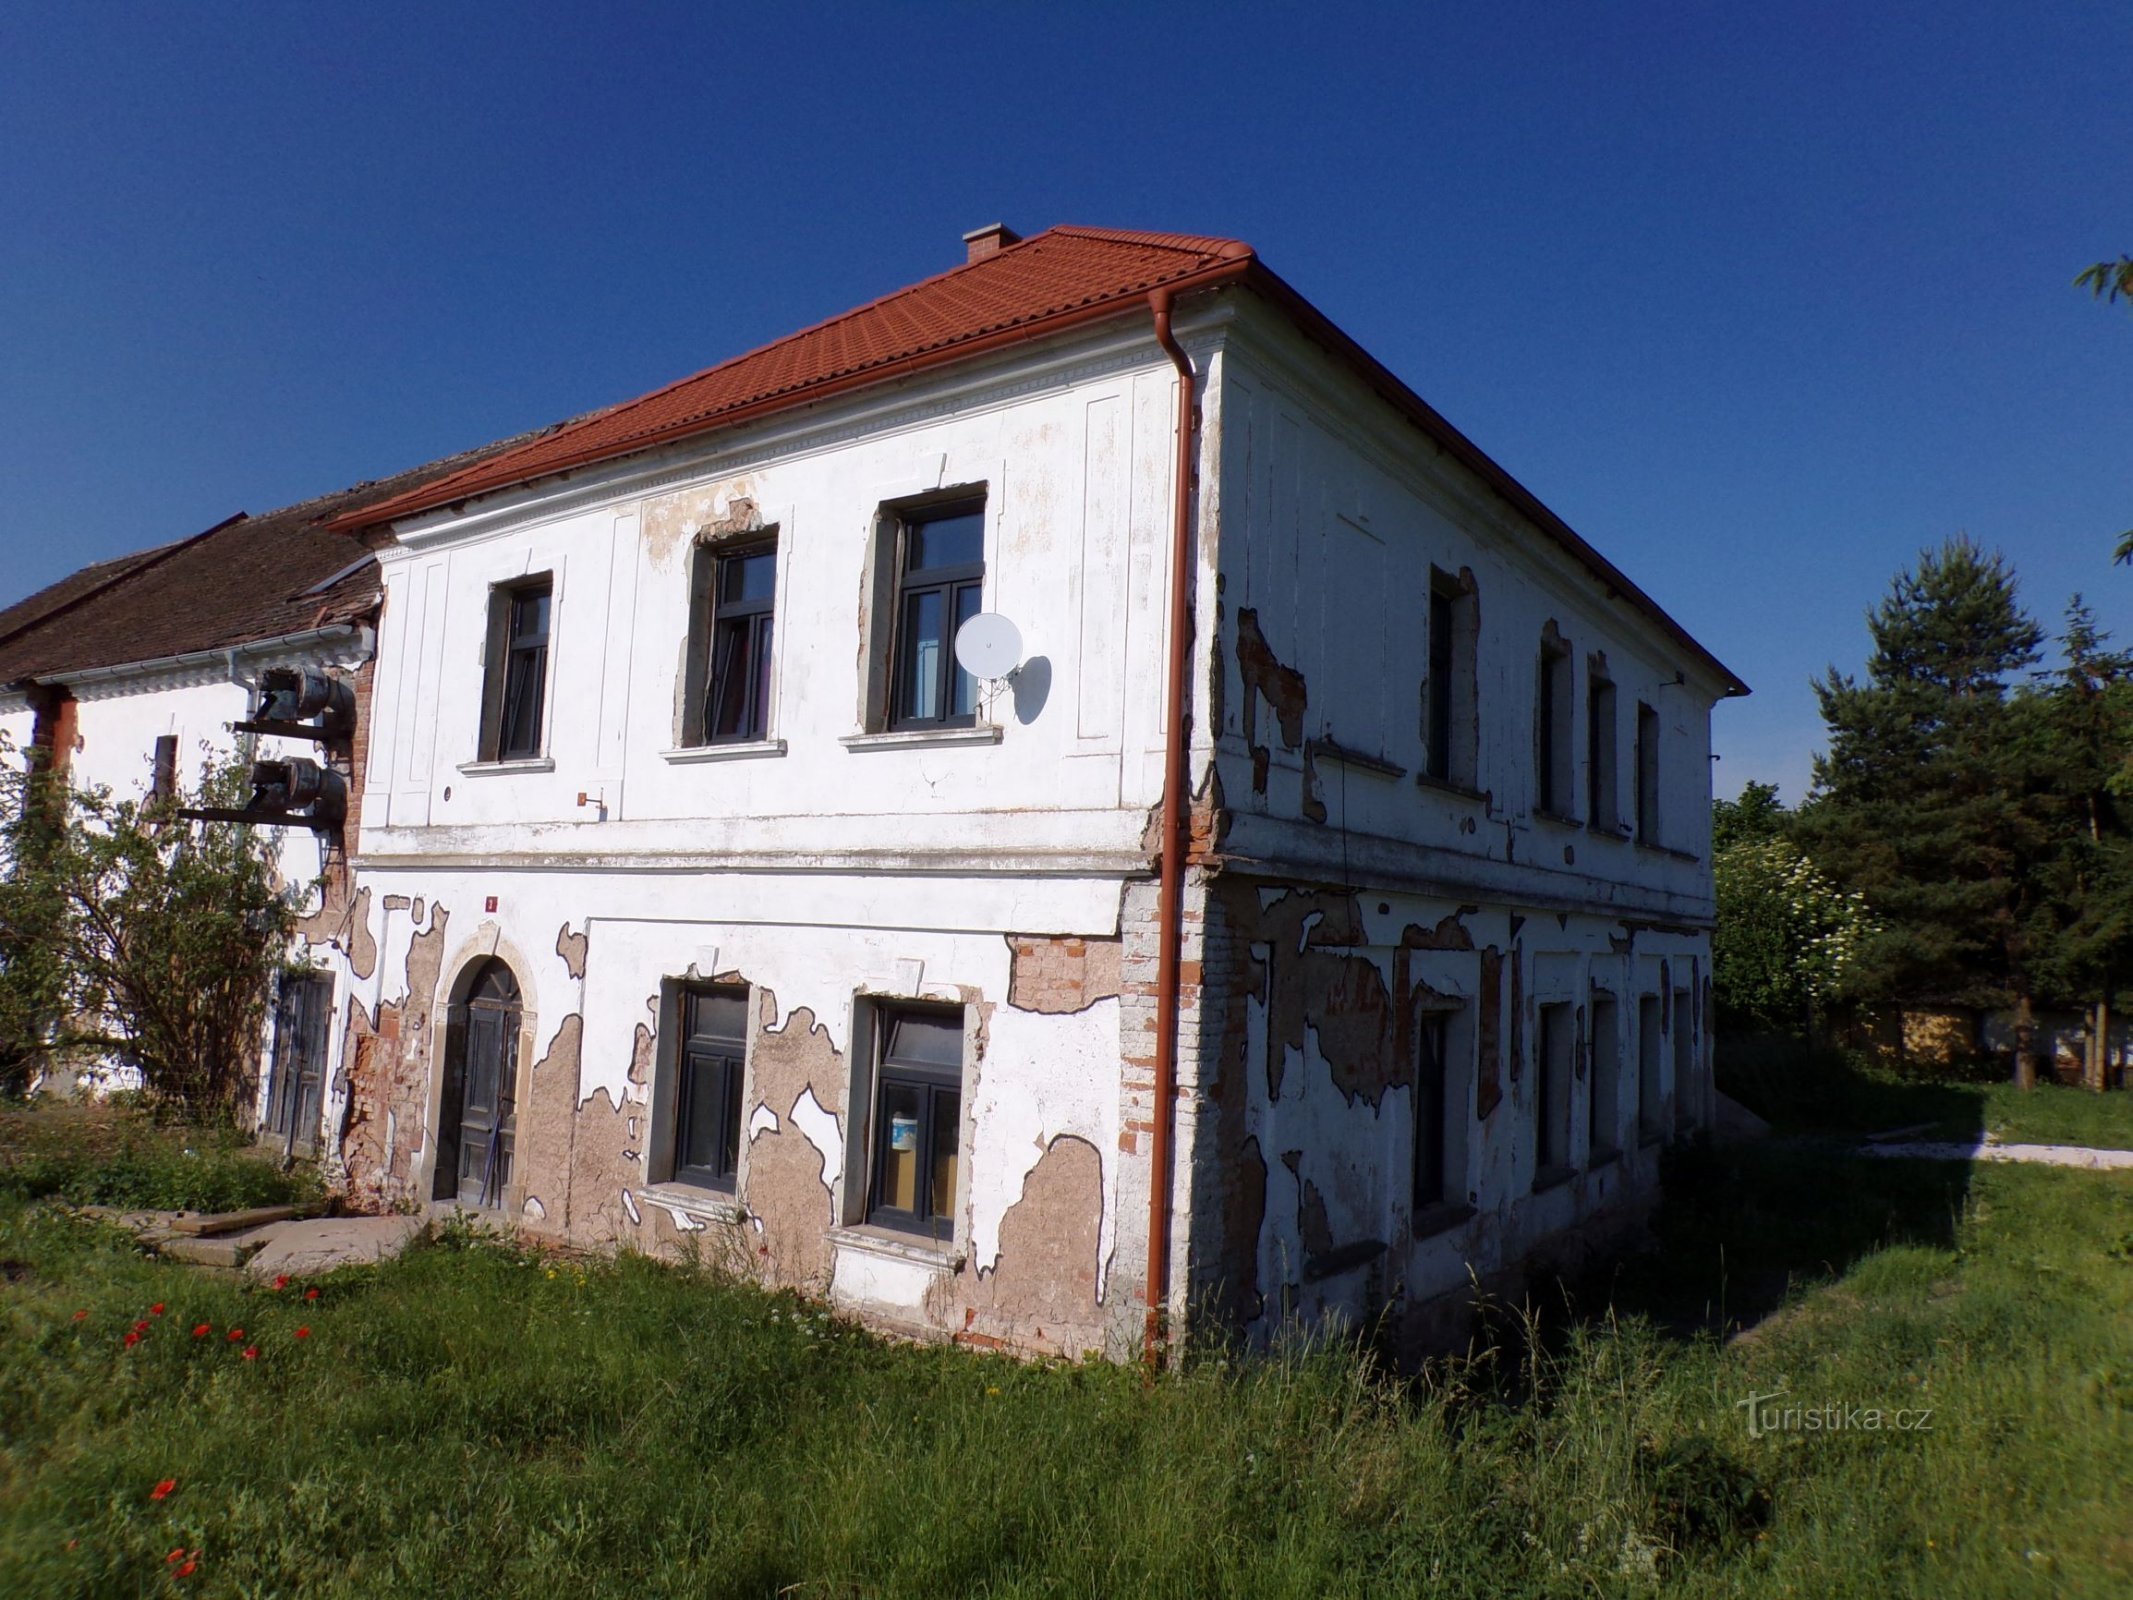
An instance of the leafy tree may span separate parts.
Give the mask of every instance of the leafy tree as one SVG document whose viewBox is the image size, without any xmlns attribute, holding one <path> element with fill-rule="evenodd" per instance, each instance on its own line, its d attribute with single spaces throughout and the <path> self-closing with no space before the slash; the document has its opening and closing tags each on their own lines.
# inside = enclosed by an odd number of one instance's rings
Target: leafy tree
<svg viewBox="0 0 2133 1600">
<path fill-rule="evenodd" d="M 64 797 L 55 781 L 32 765 L 35 752 L 19 749 L 0 734 L 0 1093 L 19 1095 L 27 1090 L 64 1015 L 67 984 L 63 959 L 65 899 L 51 875 L 34 869 L 65 836 Z"/>
<path fill-rule="evenodd" d="M 1715 800 L 1713 804 L 1712 839 L 1714 851 L 1722 851 L 1735 844 L 1781 837 L 1790 826 L 1792 814 L 1782 803 L 1775 785 L 1751 780 L 1745 784 L 1737 800 Z"/>
<path fill-rule="evenodd" d="M 2116 261 L 2100 261 L 2084 269 L 2074 280 L 2076 286 L 2090 289 L 2096 298 L 2114 303 L 2122 297 L 2133 299 L 2133 256 L 2122 256 Z"/>
<path fill-rule="evenodd" d="M 238 805 L 248 785 L 243 763 L 210 760 L 193 795 L 181 793 L 160 804 L 114 800 L 107 790 L 55 787 L 25 813 L 40 816 L 33 848 L 14 850 L 0 904 L 22 905 L 47 918 L 40 935 L 47 958 L 27 965 L 22 1009 L 51 1049 L 110 1055 L 137 1067 L 149 1091 L 197 1116 L 233 1113 L 255 1070 L 271 980 L 287 955 L 295 919 L 294 892 L 279 880 L 275 833 L 245 826 L 188 824 L 171 814 L 180 804 Z"/>
<path fill-rule="evenodd" d="M 1863 895 L 1841 890 L 1779 831 L 1736 834 L 1713 851 L 1717 922 L 1713 935 L 1713 988 L 1722 1028 L 1807 1035 L 1833 1003 L 1844 997 L 1863 945 L 1875 930 Z"/>
<path fill-rule="evenodd" d="M 1983 1004 L 2014 1002 L 2017 1012 L 2017 1076 L 2026 1084 L 2034 1077 L 2033 1010 L 2037 980 L 2040 892 L 2032 869 L 2047 841 L 2051 810 L 2033 777 L 2039 731 L 2010 692 L 2037 659 L 2042 632 L 2020 607 L 2014 575 L 2003 559 L 1960 537 L 1922 555 L 1867 618 L 1873 645 L 1863 683 L 1832 669 L 1815 686 L 1830 745 L 1814 766 L 1814 792 L 1795 824 L 1797 841 L 1832 880 L 1864 894 L 1876 920 L 1859 948 L 1854 981 L 1861 992 L 1883 998 Z"/>
</svg>

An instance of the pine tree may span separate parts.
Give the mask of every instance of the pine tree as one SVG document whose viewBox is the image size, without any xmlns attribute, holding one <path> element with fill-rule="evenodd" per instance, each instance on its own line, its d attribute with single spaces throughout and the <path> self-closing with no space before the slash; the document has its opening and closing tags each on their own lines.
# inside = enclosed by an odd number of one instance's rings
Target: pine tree
<svg viewBox="0 0 2133 1600">
<path fill-rule="evenodd" d="M 2065 664 L 2030 690 L 2031 712 L 2042 733 L 2043 768 L 2055 804 L 2050 844 L 2036 871 L 2041 891 L 2038 978 L 2057 998 L 2083 1007 L 2089 1015 L 2089 1051 L 2084 1077 L 2091 1089 L 2105 1086 L 2111 1006 L 2115 982 L 2133 966 L 2133 706 L 2133 656 L 2108 648 L 2108 638 L 2077 594 L 2069 606 L 2061 640 Z"/>
<path fill-rule="evenodd" d="M 1960 537 L 1922 556 L 1867 618 L 1873 646 L 1863 683 L 1832 669 L 1815 686 L 1830 745 L 1814 766 L 1814 791 L 1796 823 L 1796 837 L 1818 866 L 1839 884 L 1864 893 L 1875 920 L 1850 980 L 1853 991 L 1885 999 L 1985 1005 L 2013 1002 L 2017 1012 L 2017 1078 L 2034 1079 L 2033 1017 L 2039 892 L 2032 872 L 2049 836 L 2049 806 L 2034 775 L 2041 732 L 2010 691 L 2037 660 L 2042 631 L 2020 608 L 2014 575 L 2003 559 Z"/>
</svg>

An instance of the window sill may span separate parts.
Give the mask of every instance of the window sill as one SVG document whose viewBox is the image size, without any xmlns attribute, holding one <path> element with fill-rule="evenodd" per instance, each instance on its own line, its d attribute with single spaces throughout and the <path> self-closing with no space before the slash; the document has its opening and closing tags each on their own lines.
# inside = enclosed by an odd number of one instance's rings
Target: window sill
<svg viewBox="0 0 2133 1600">
<path fill-rule="evenodd" d="M 1616 1164 L 1621 1158 L 1621 1150 L 1614 1148 L 1595 1149 L 1588 1157 L 1587 1171 L 1599 1170 Z"/>
<path fill-rule="evenodd" d="M 555 761 L 549 757 L 534 757 L 460 763 L 456 769 L 461 775 L 469 777 L 525 773 L 546 773 L 555 771 Z"/>
<path fill-rule="evenodd" d="M 1557 1165 L 1539 1169 L 1534 1177 L 1530 1192 L 1537 1194 L 1562 1186 L 1577 1176 L 1577 1169 L 1571 1166 Z"/>
<path fill-rule="evenodd" d="M 1531 813 L 1534 820 L 1556 827 L 1582 831 L 1585 825 L 1577 818 L 1567 814 L 1536 808 Z"/>
<path fill-rule="evenodd" d="M 923 748 L 942 746 L 993 744 L 1000 742 L 1003 730 L 997 724 L 979 724 L 965 727 L 931 728 L 844 735 L 839 741 L 846 749 L 857 752 L 888 749 Z"/>
<path fill-rule="evenodd" d="M 1610 824 L 1597 822 L 1587 822 L 1587 831 L 1596 837 L 1610 840 L 1626 842 L 1632 838 L 1632 831 L 1628 824 L 1619 822 Z"/>
<path fill-rule="evenodd" d="M 824 1237 L 835 1247 L 946 1272 L 961 1270 L 966 1254 L 954 1245 L 926 1242 L 919 1235 L 904 1234 L 876 1225 L 839 1226 L 828 1230 Z"/>
<path fill-rule="evenodd" d="M 1311 758 L 1331 761 L 1361 771 L 1397 780 L 1406 775 L 1406 769 L 1382 757 L 1344 746 L 1331 739 L 1323 737 L 1307 741 L 1306 754 Z"/>
<path fill-rule="evenodd" d="M 1490 796 L 1485 792 L 1451 780 L 1434 777 L 1426 772 L 1418 772 L 1413 781 L 1420 788 L 1441 793 L 1484 805 L 1489 802 Z"/>
<path fill-rule="evenodd" d="M 662 759 L 671 764 L 693 764 L 776 757 L 783 757 L 787 752 L 787 743 L 783 738 L 671 748 L 660 752 Z"/>
<path fill-rule="evenodd" d="M 1450 1231 L 1471 1220 L 1477 1214 L 1473 1205 L 1438 1202 L 1412 1214 L 1411 1221 L 1411 1236 L 1417 1240 L 1433 1237 Z"/>
<path fill-rule="evenodd" d="M 747 1211 L 732 1194 L 669 1181 L 648 1186 L 639 1192 L 642 1202 L 678 1210 L 700 1221 L 734 1226 L 746 1221 Z"/>
<path fill-rule="evenodd" d="M 1700 858 L 1694 854 L 1658 844 L 1648 842 L 1640 839 L 1636 841 L 1638 850 L 1692 864 L 1699 864 Z"/>
</svg>

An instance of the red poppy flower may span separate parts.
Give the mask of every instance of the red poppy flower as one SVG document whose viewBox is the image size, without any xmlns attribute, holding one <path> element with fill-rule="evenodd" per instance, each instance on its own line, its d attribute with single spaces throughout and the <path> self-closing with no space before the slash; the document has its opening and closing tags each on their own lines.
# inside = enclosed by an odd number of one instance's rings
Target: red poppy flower
<svg viewBox="0 0 2133 1600">
<path fill-rule="evenodd" d="M 181 1546 L 174 1549 L 166 1556 L 166 1565 L 175 1565 L 186 1557 L 187 1551 Z"/>
<path fill-rule="evenodd" d="M 317 1287 L 312 1287 L 306 1290 L 304 1297 L 305 1301 L 314 1301 L 319 1298 L 320 1292 Z"/>
<path fill-rule="evenodd" d="M 294 1337 L 298 1339 L 307 1339 L 310 1335 L 311 1331 L 308 1326 L 302 1326 L 295 1330 Z"/>
<path fill-rule="evenodd" d="M 150 1307 L 151 1315 L 159 1317 L 165 1314 L 165 1304 L 160 1302 Z"/>
<path fill-rule="evenodd" d="M 277 1292 L 287 1287 L 291 1280 L 285 1275 L 275 1277 L 273 1285 L 273 1290 Z"/>
<path fill-rule="evenodd" d="M 240 1327 L 233 1327 L 227 1335 L 229 1342 L 239 1342 L 243 1340 L 246 1332 Z"/>
<path fill-rule="evenodd" d="M 141 1334 L 137 1331 L 129 1331 L 124 1337 L 124 1344 L 128 1349 L 140 1343 Z"/>
<path fill-rule="evenodd" d="M 151 1324 L 146 1319 L 136 1321 L 134 1325 L 133 1331 L 137 1333 L 145 1333 L 150 1328 Z"/>
<path fill-rule="evenodd" d="M 204 1322 L 195 1326 L 191 1335 L 197 1339 L 207 1336 L 212 1330 L 210 1324 Z"/>
<path fill-rule="evenodd" d="M 73 1321 L 78 1322 L 88 1319 L 89 1313 L 88 1309 L 78 1309 L 73 1315 Z"/>
<path fill-rule="evenodd" d="M 176 1569 L 176 1576 L 181 1578 L 190 1576 L 196 1569 L 197 1564 L 196 1560 L 188 1559 Z"/>
<path fill-rule="evenodd" d="M 173 1478 L 167 1478 L 158 1482 L 151 1491 L 150 1496 L 151 1500 L 159 1501 L 165 1498 L 175 1490 L 178 1481 Z"/>
<path fill-rule="evenodd" d="M 259 1349 L 255 1346 L 248 1346 L 242 1353 L 242 1358 L 247 1361 L 255 1361 L 259 1355 Z"/>
</svg>

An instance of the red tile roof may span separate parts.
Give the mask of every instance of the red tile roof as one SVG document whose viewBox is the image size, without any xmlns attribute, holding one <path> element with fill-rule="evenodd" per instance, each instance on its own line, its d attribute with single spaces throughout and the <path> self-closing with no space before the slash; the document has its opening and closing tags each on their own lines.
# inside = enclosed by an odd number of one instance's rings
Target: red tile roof
<svg viewBox="0 0 2133 1600">
<path fill-rule="evenodd" d="M 959 357 L 1010 339 L 1028 337 L 1133 305 L 1157 287 L 1194 285 L 1239 276 L 1253 258 L 1249 245 L 1223 238 L 1059 226 L 580 421 L 536 442 L 344 519 L 345 525 L 399 517 L 580 465 L 610 459 L 940 360 Z"/>
<path fill-rule="evenodd" d="M 1364 382 L 1724 681 L 1732 693 L 1747 693 L 1746 685 L 1520 483 L 1270 269 L 1241 241 L 1216 237 L 1058 226 L 637 398 L 589 415 L 399 495 L 351 508 L 331 525 L 344 528 L 371 526 L 567 470 L 620 457 L 869 384 L 1137 308 L 1158 288 L 1179 294 L 1241 282 L 1285 312 L 1310 337 L 1357 370 Z"/>
</svg>

